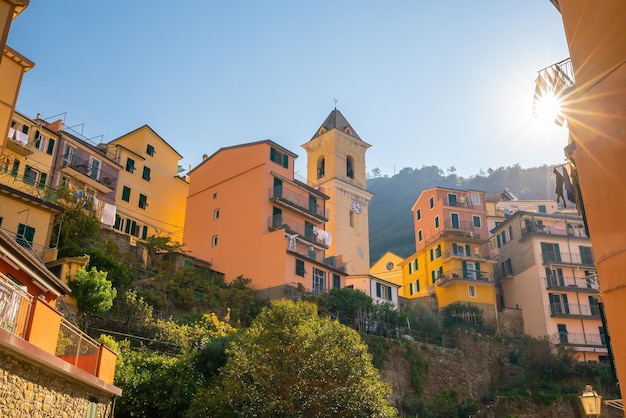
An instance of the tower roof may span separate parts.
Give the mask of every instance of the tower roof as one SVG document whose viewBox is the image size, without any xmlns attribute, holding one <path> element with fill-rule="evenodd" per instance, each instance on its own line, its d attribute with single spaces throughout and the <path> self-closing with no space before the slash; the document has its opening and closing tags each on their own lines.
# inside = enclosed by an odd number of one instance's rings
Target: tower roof
<svg viewBox="0 0 626 418">
<path fill-rule="evenodd" d="M 323 134 L 333 129 L 337 129 L 357 139 L 361 140 L 361 139 L 339 110 L 335 108 L 331 112 L 323 123 L 313 136 L 311 139 L 314 139 Z"/>
</svg>

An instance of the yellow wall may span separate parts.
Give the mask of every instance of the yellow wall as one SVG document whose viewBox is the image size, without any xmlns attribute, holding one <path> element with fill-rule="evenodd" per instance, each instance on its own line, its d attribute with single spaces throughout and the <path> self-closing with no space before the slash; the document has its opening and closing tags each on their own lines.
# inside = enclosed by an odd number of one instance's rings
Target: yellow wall
<svg viewBox="0 0 626 418">
<path fill-rule="evenodd" d="M 404 298 L 404 292 L 402 266 L 400 265 L 403 261 L 402 258 L 391 252 L 387 252 L 375 263 L 374 263 L 370 269 L 370 274 L 377 277 L 400 286 L 399 291 L 399 296 Z"/>
<path fill-rule="evenodd" d="M 174 242 L 183 243 L 182 237 L 185 220 L 185 209 L 188 186 L 187 182 L 179 177 L 177 172 L 179 159 L 183 158 L 148 126 L 145 125 L 108 143 L 108 154 L 121 165 L 115 199 L 118 215 L 123 218 L 133 220 L 142 225 L 148 225 L 147 237 L 153 235 L 170 237 Z M 122 200 L 123 187 L 128 186 L 131 190 L 130 203 Z M 138 206 L 140 193 L 147 197 L 148 208 L 143 209 Z M 128 157 L 133 160 L 135 169 L 132 173 L 125 170 Z M 144 167 L 148 167 L 150 171 L 150 181 L 143 179 Z M 147 152 L 148 144 L 154 148 L 154 155 L 150 156 Z"/>
</svg>

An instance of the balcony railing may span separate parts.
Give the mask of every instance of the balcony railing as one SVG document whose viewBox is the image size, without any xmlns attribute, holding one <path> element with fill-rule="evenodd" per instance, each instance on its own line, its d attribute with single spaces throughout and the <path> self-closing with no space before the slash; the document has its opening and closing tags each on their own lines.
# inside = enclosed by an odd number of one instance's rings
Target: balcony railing
<svg viewBox="0 0 626 418">
<path fill-rule="evenodd" d="M 549 235 L 566 236 L 573 237 L 588 238 L 584 229 L 584 227 L 568 228 L 545 225 L 536 223 L 527 225 L 522 228 L 522 236 L 525 236 L 529 234 L 542 234 Z"/>
<path fill-rule="evenodd" d="M 282 202 L 295 207 L 305 212 L 313 215 L 326 221 L 328 218 L 327 212 L 325 208 L 317 203 L 317 199 L 315 200 L 310 199 L 310 194 L 298 193 L 283 186 L 275 186 L 270 188 L 269 193 L 270 200 Z"/>
<path fill-rule="evenodd" d="M 560 277 L 553 275 L 546 277 L 546 289 L 556 289 L 582 291 L 595 293 L 599 293 L 598 285 L 595 283 L 588 281 L 590 280 L 585 278 L 565 277 Z"/>
<path fill-rule="evenodd" d="M 559 344 L 569 346 L 583 346 L 602 347 L 606 347 L 606 340 L 604 335 L 600 334 L 573 333 L 565 332 L 557 332 L 552 335 L 552 339 L 555 344 Z"/>
<path fill-rule="evenodd" d="M 46 260 L 46 254 L 51 251 L 56 251 L 56 249 L 38 244 L 33 243 L 22 234 L 7 230 L 3 228 L 0 228 L 16 242 L 21 246 L 27 250 L 41 261 Z"/>
<path fill-rule="evenodd" d="M 79 329 L 64 318 L 62 318 L 55 354 L 56 356 L 77 367 L 91 374 L 96 375 L 98 362 L 98 356 L 100 344 L 85 334 Z"/>
<path fill-rule="evenodd" d="M 113 376 L 116 355 L 91 338 L 69 322 L 43 300 L 33 298 L 25 289 L 19 286 L 5 276 L 0 274 L 0 327 L 17 336 L 69 363 L 95 376 L 100 377 L 108 383 L 113 383 Z"/>
<path fill-rule="evenodd" d="M 566 316 L 581 317 L 600 317 L 600 311 L 598 305 L 583 305 L 567 303 L 568 304 L 554 302 L 550 304 L 550 310 L 551 316 L 557 316 L 562 317 Z"/>
<path fill-rule="evenodd" d="M 451 257 L 455 257 L 470 258 L 488 260 L 496 259 L 497 257 L 486 252 L 481 251 L 476 248 L 474 252 L 467 253 L 464 248 L 462 249 L 460 248 L 455 251 L 452 249 L 448 250 L 443 253 L 443 261 Z"/>
<path fill-rule="evenodd" d="M 273 215 L 268 218 L 268 229 L 272 231 L 279 229 L 284 229 L 289 234 L 296 234 L 303 239 L 309 242 L 320 246 L 327 249 L 330 244 L 330 234 L 318 228 L 318 234 L 315 234 L 315 229 L 311 228 L 306 228 L 303 223 L 289 218 L 283 215 Z"/>
<path fill-rule="evenodd" d="M 25 289 L 4 278 L 0 278 L 0 327 L 16 335 L 21 338 L 25 338 L 25 334 L 29 320 L 32 302 L 32 296 L 27 293 Z"/>
<path fill-rule="evenodd" d="M 472 202 L 469 197 L 461 197 L 460 200 L 443 199 L 444 205 L 444 206 L 462 208 L 472 208 L 475 206 Z"/>
<path fill-rule="evenodd" d="M 455 281 L 473 281 L 480 282 L 489 283 L 493 282 L 493 277 L 491 273 L 477 270 L 470 270 L 455 269 L 446 271 L 437 278 L 437 285 L 442 286 L 445 284 Z"/>
<path fill-rule="evenodd" d="M 544 264 L 574 265 L 587 266 L 591 267 L 595 266 L 595 262 L 593 254 L 589 254 L 567 253 L 559 252 L 561 253 L 549 253 L 542 253 L 542 259 Z"/>
<path fill-rule="evenodd" d="M 47 202 L 57 204 L 59 193 L 58 189 L 49 187 L 42 183 L 31 178 L 18 175 L 5 170 L 4 168 L 0 168 L 0 184 L 9 187 L 14 190 L 44 201 Z"/>
<path fill-rule="evenodd" d="M 69 167 L 100 184 L 104 185 L 110 189 L 114 189 L 116 185 L 117 172 L 109 167 L 108 167 L 98 160 L 86 159 L 79 158 L 78 156 L 72 156 L 68 161 L 64 160 L 62 164 L 63 167 Z"/>
</svg>

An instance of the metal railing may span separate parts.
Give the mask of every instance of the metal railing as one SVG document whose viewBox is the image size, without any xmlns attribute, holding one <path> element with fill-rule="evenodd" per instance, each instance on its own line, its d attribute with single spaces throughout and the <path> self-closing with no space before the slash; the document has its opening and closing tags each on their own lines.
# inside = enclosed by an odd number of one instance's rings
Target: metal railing
<svg viewBox="0 0 626 418">
<path fill-rule="evenodd" d="M 29 321 L 32 303 L 32 297 L 27 291 L 11 281 L 3 275 L 0 275 L 0 327 L 16 335 L 21 338 L 25 338 L 25 332 Z"/>
<path fill-rule="evenodd" d="M 291 219 L 283 215 L 273 215 L 268 218 L 268 229 L 271 230 L 284 229 L 287 233 L 296 234 L 307 241 L 321 246 L 325 248 L 329 247 L 330 234 L 328 240 L 325 240 L 323 235 L 324 231 L 321 233 L 315 234 L 313 229 L 305 228 L 304 223 Z"/>
<path fill-rule="evenodd" d="M 606 347 L 606 340 L 604 335 L 598 334 L 577 333 L 561 332 L 557 332 L 552 335 L 552 339 L 555 344 L 570 345 L 585 346 Z"/>
<path fill-rule="evenodd" d="M 31 178 L 18 175 L 6 170 L 2 167 L 0 170 L 0 184 L 33 197 L 48 202 L 56 204 L 59 197 L 59 190 L 48 186 Z"/>
<path fill-rule="evenodd" d="M 595 317 L 600 318 L 600 310 L 598 305 L 586 305 L 566 303 L 551 302 L 550 305 L 550 310 L 551 316 L 558 316 Z"/>
<path fill-rule="evenodd" d="M 0 228 L 16 242 L 21 246 L 30 252 L 41 261 L 44 261 L 44 256 L 47 251 L 52 249 L 51 247 L 47 247 L 39 244 L 35 244 L 31 242 L 22 234 L 7 230 L 3 228 Z"/>
<path fill-rule="evenodd" d="M 548 225 L 536 224 L 531 224 L 523 227 L 521 231 L 523 237 L 524 236 L 534 233 L 539 234 L 576 237 L 584 238 L 588 238 L 584 228 L 568 228 L 552 226 Z"/>
<path fill-rule="evenodd" d="M 586 278 L 564 277 L 560 277 L 553 275 L 551 275 L 546 278 L 546 289 L 559 288 L 570 288 L 581 289 L 589 291 L 594 291 L 598 292 L 599 290 L 597 283 L 593 282 Z"/>
<path fill-rule="evenodd" d="M 91 374 L 96 375 L 98 364 L 98 360 L 100 344 L 94 340 L 64 318 L 61 318 L 61 324 L 55 354 L 56 356 L 77 367 Z"/>
<path fill-rule="evenodd" d="M 484 252 L 479 250 L 472 253 L 467 253 L 464 248 L 460 248 L 455 251 L 451 248 L 443 253 L 443 258 L 444 260 L 451 257 L 457 257 L 476 258 L 488 260 L 496 259 L 497 257 L 494 255 L 492 255 L 488 252 Z"/>
<path fill-rule="evenodd" d="M 276 200 L 288 202 L 302 210 L 321 218 L 327 219 L 328 216 L 327 211 L 324 206 L 317 203 L 317 199 L 311 200 L 309 194 L 302 193 L 298 193 L 283 186 L 275 186 L 269 189 L 269 196 L 271 200 Z"/>
<path fill-rule="evenodd" d="M 455 281 L 462 281 L 493 282 L 492 273 L 478 270 L 469 270 L 455 269 L 446 271 L 438 277 L 436 283 L 440 286 L 448 282 Z"/>
<path fill-rule="evenodd" d="M 565 253 L 561 252 L 557 253 L 551 252 L 545 253 L 545 251 L 542 255 L 542 259 L 544 264 L 567 264 L 591 266 L 595 266 L 595 260 L 593 254 Z"/>
</svg>

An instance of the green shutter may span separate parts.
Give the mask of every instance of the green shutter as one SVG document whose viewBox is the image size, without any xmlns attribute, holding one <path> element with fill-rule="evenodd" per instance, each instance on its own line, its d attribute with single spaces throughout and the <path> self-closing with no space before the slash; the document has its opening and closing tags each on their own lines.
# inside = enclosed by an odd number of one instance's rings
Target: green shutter
<svg viewBox="0 0 626 418">
<path fill-rule="evenodd" d="M 144 241 L 147 237 L 148 228 L 145 224 L 143 227 L 142 235 L 142 239 L 144 239 Z"/>
<path fill-rule="evenodd" d="M 289 168 L 289 163 L 288 156 L 289 155 L 285 154 L 283 156 L 283 167 L 285 168 Z"/>
<path fill-rule="evenodd" d="M 47 154 L 52 155 L 53 153 L 55 142 L 55 140 L 51 138 L 50 138 L 48 142 L 47 150 Z"/>
<path fill-rule="evenodd" d="M 418 279 L 415 283 L 416 287 L 415 291 L 416 291 L 417 294 L 420 290 L 420 283 Z"/>
<path fill-rule="evenodd" d="M 388 300 L 391 301 L 392 299 L 392 290 L 391 286 L 387 286 L 387 292 Z"/>
<path fill-rule="evenodd" d="M 376 296 L 380 298 L 381 296 L 381 287 L 380 283 L 376 283 Z"/>
<path fill-rule="evenodd" d="M 409 294 L 412 295 L 413 295 L 413 283 L 410 283 L 409 286 Z"/>
<path fill-rule="evenodd" d="M 465 246 L 466 256 L 471 256 L 471 248 L 469 244 L 466 244 Z"/>
</svg>

